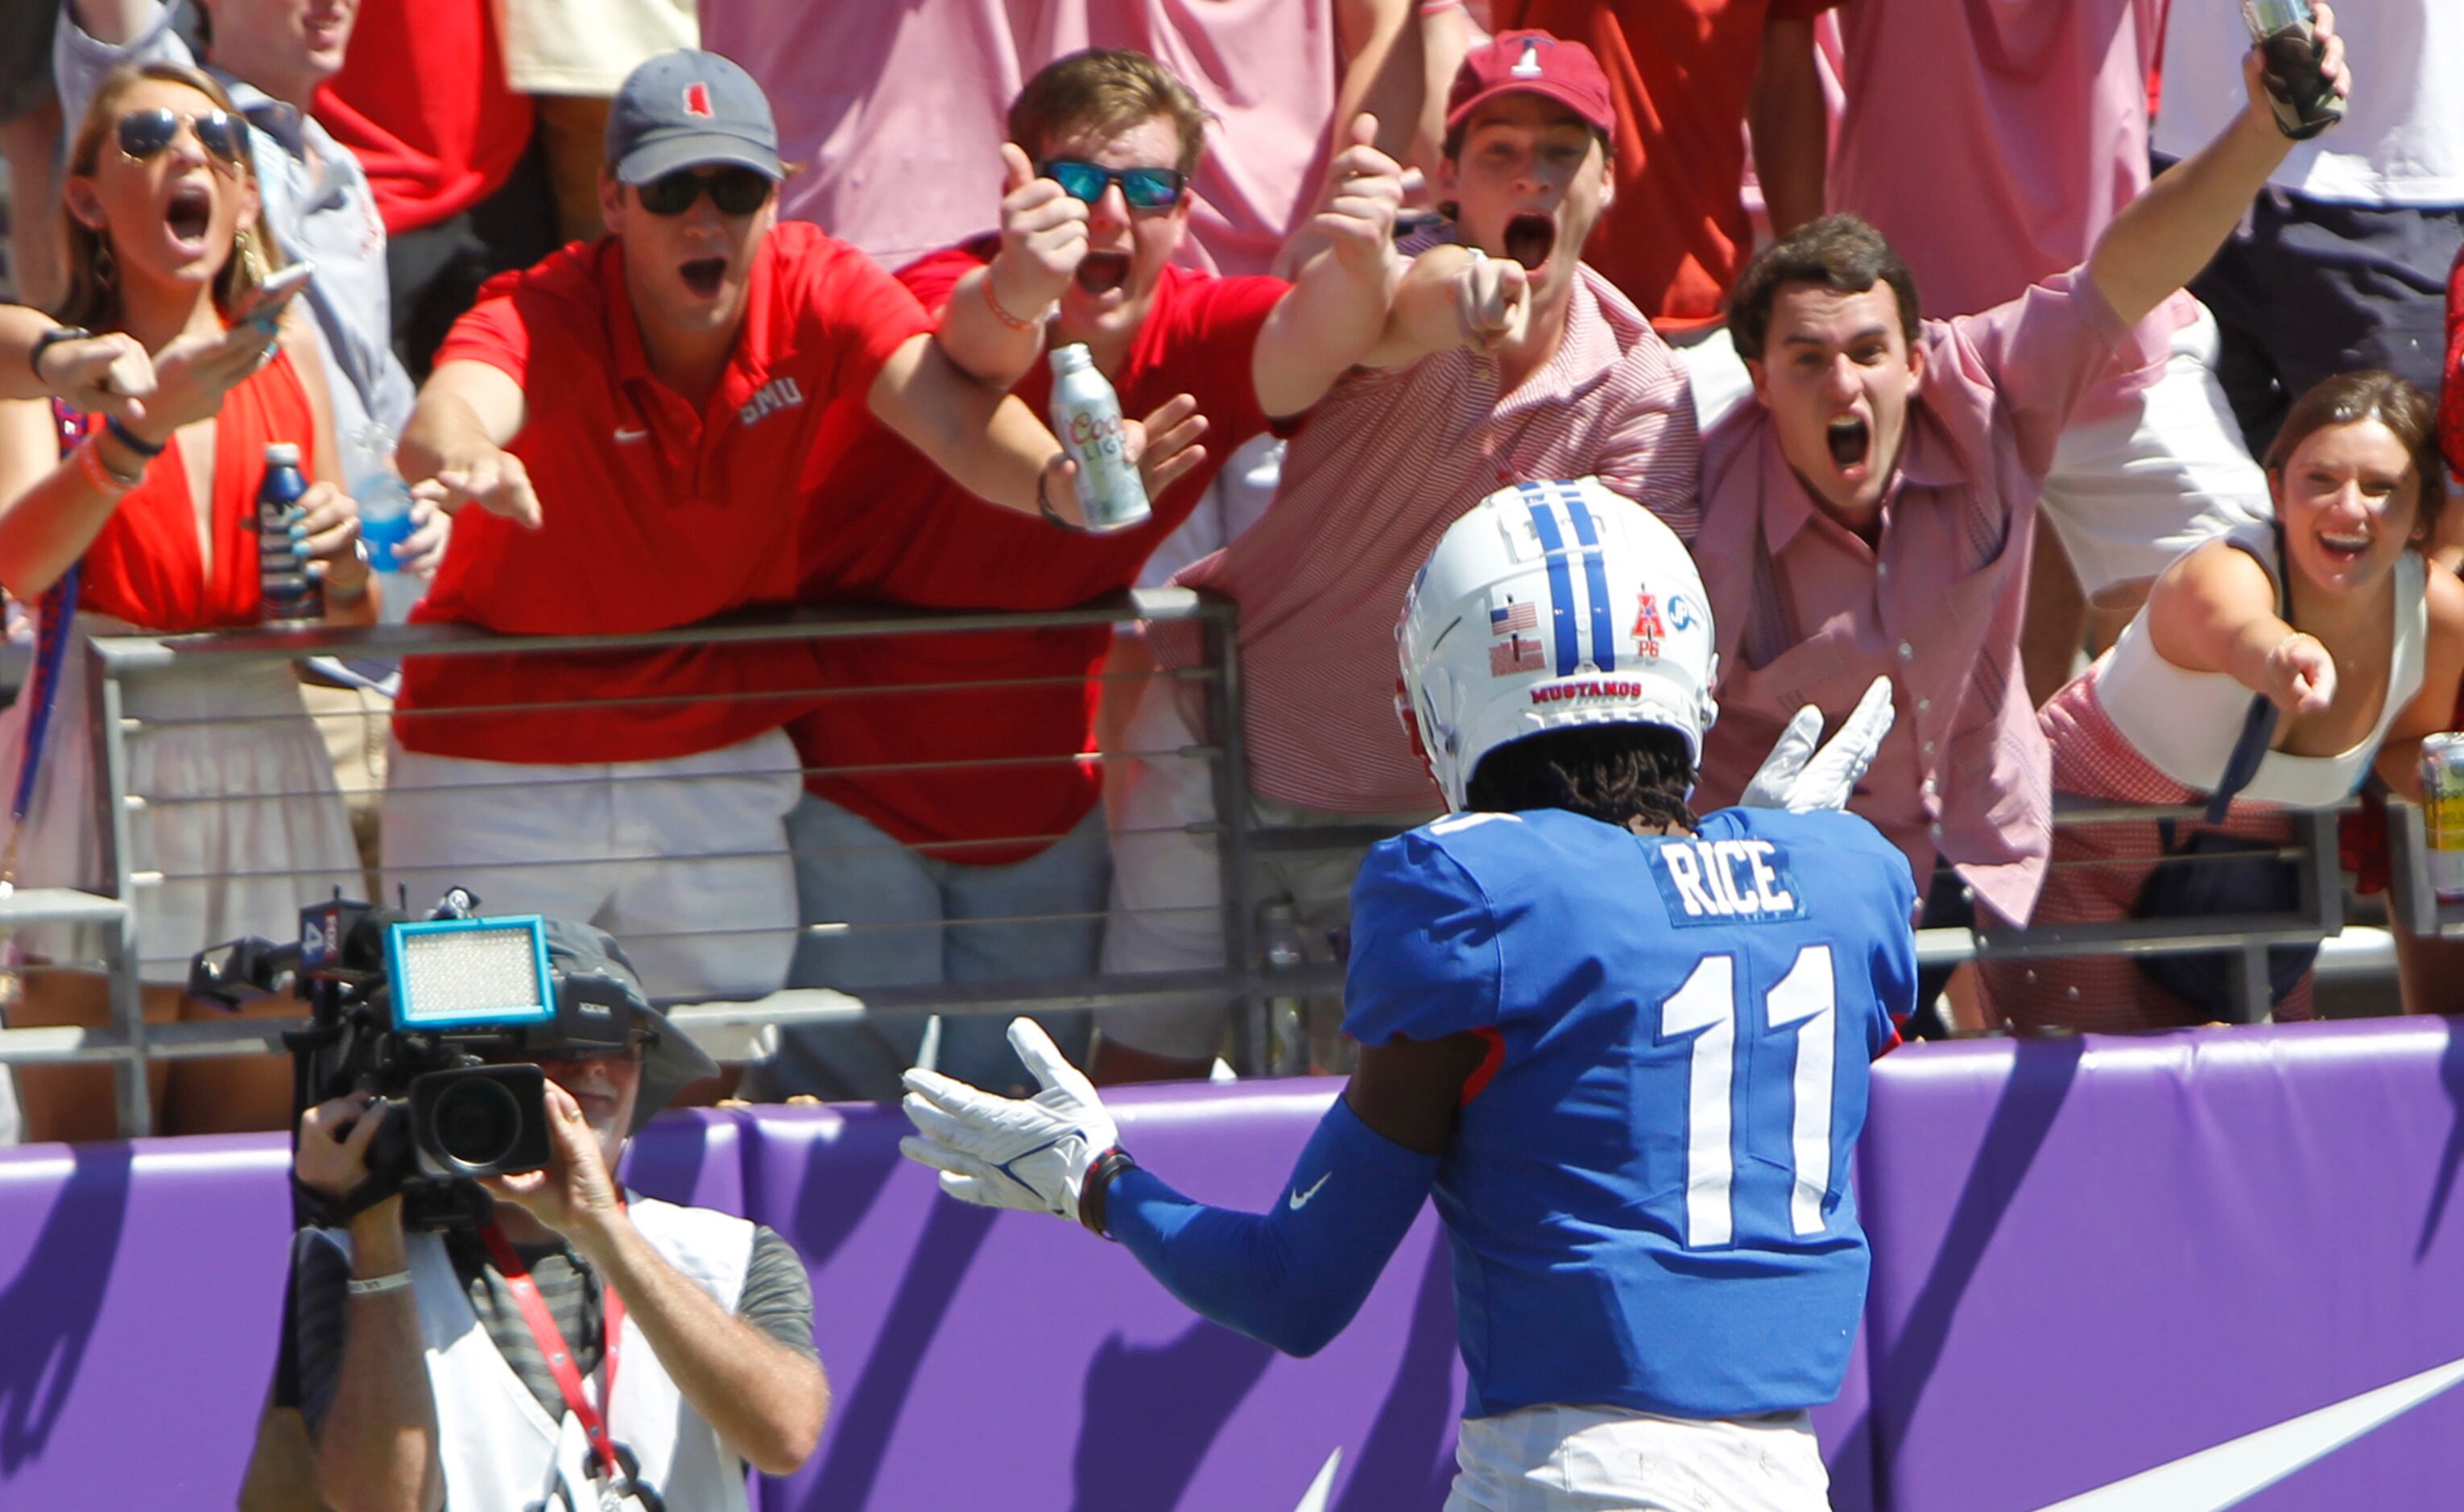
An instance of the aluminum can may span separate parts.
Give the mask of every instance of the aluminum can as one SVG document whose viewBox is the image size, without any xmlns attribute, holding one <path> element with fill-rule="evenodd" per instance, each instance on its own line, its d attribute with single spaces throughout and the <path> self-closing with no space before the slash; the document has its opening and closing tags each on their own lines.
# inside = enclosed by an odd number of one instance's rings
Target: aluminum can
<svg viewBox="0 0 2464 1512">
<path fill-rule="evenodd" d="M 1114 388 L 1093 363 L 1089 348 L 1081 342 L 1056 347 L 1048 356 L 1054 380 L 1049 410 L 1054 431 L 1078 469 L 1073 481 L 1087 529 L 1111 533 L 1136 525 L 1151 517 L 1151 507 L 1137 468 L 1126 458 L 1123 417 Z"/>
<path fill-rule="evenodd" d="M 2316 39 L 2311 0 L 2242 0 L 2242 15 L 2253 43 L 2262 51 L 2269 104 L 2279 129 L 2290 139 L 2306 141 L 2343 119 L 2345 104 L 2320 72 L 2325 50 Z"/>
<path fill-rule="evenodd" d="M 2441 902 L 2464 901 L 2464 734 L 2447 733 L 2428 735 L 2421 742 L 2420 760 L 2426 837 L 2426 859 L 2430 885 Z"/>
</svg>

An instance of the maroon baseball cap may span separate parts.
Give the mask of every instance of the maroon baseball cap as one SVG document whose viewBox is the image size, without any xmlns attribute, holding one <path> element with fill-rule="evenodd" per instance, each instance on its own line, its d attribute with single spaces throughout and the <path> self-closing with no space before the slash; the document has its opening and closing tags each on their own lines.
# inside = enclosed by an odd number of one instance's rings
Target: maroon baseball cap
<svg viewBox="0 0 2464 1512">
<path fill-rule="evenodd" d="M 1559 101 L 1599 131 L 1614 133 L 1615 112 L 1608 78 L 1592 51 L 1580 42 L 1562 39 L 1541 30 L 1507 31 L 1465 55 L 1448 93 L 1446 129 L 1456 131 L 1476 108 L 1492 99 L 1513 92 L 1534 93 Z"/>
</svg>

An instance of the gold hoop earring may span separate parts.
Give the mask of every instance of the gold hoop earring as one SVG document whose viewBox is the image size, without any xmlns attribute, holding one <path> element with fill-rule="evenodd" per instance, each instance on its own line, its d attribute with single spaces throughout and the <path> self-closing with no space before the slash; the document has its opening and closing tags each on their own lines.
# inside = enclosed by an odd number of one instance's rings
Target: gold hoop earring
<svg viewBox="0 0 2464 1512">
<path fill-rule="evenodd" d="M 234 231 L 234 250 L 241 273 L 248 284 L 252 287 L 264 281 L 270 272 L 267 259 L 253 227 L 240 227 Z"/>
</svg>

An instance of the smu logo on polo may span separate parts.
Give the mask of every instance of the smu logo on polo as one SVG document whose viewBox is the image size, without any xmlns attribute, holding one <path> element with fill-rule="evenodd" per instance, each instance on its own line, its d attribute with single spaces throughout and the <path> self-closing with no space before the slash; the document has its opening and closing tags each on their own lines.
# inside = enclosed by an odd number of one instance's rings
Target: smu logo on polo
<svg viewBox="0 0 2464 1512">
<path fill-rule="evenodd" d="M 1685 927 L 1739 922 L 1761 923 L 1804 918 L 1806 909 L 1785 851 L 1770 841 L 1755 839 L 1691 840 L 1665 841 L 1657 847 L 1657 865 L 1649 870 L 1661 889 L 1672 925 Z"/>
<path fill-rule="evenodd" d="M 806 400 L 794 377 L 781 377 L 762 385 L 739 410 L 739 425 L 748 428 L 773 413 L 803 405 Z"/>
</svg>

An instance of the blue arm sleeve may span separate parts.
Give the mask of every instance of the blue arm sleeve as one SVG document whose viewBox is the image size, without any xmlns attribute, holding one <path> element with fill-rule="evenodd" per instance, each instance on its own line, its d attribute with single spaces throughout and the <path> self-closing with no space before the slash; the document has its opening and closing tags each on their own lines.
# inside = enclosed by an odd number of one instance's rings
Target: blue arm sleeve
<svg viewBox="0 0 2464 1512">
<path fill-rule="evenodd" d="M 1311 1355 L 1333 1339 L 1352 1321 L 1430 1192 L 1440 1158 L 1409 1150 L 1371 1131 L 1339 1097 L 1323 1119 L 1296 1165 L 1289 1189 L 1263 1216 L 1193 1202 L 1141 1168 L 1116 1178 L 1106 1197 L 1109 1229 L 1175 1296 L 1210 1320 L 1296 1356 Z"/>
</svg>

